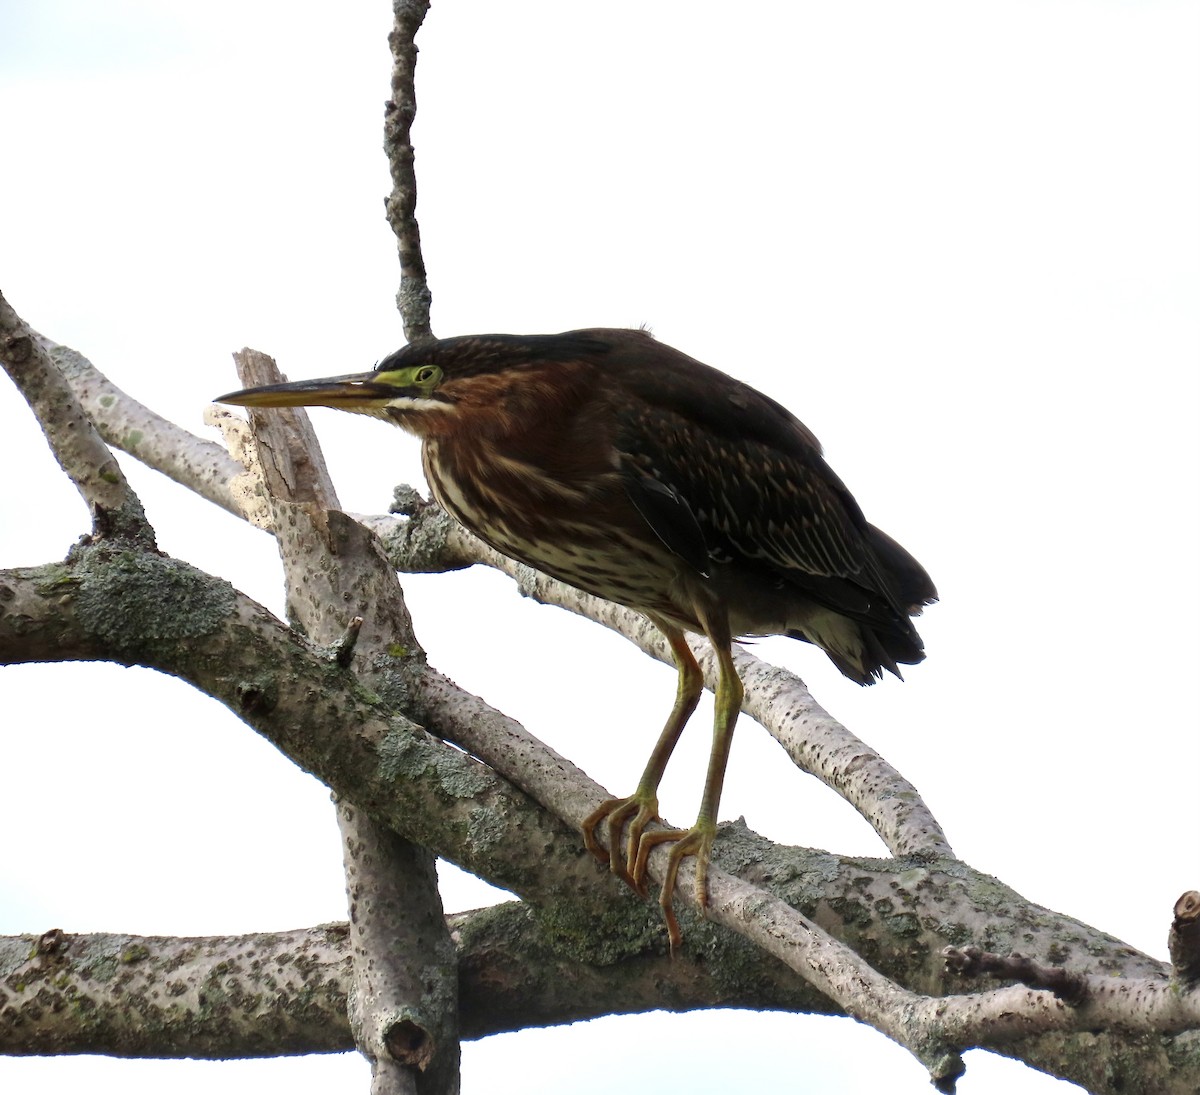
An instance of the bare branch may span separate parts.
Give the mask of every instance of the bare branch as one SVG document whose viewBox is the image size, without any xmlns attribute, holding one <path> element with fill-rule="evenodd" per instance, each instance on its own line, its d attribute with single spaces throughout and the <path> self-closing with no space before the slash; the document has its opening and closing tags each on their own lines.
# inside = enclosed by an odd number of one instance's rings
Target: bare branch
<svg viewBox="0 0 1200 1095">
<path fill-rule="evenodd" d="M 931 1026 L 956 1044 L 997 1048 L 1014 1040 L 1061 1031 L 1121 1030 L 1130 1033 L 1168 1035 L 1200 1029 L 1200 986 L 1182 993 L 1168 978 L 1123 978 L 1067 973 L 1024 960 L 984 954 L 978 967 L 973 967 L 970 960 L 963 960 L 966 968 L 986 969 L 993 966 L 999 976 L 1029 976 L 1034 980 L 1048 980 L 1056 986 L 1054 990 L 1013 987 L 967 996 L 955 996 L 923 1001 L 918 1009 L 920 1022 Z M 1069 994 L 1079 1001 L 1073 1005 L 1062 993 Z"/>
<path fill-rule="evenodd" d="M 334 1052 L 352 1048 L 346 1018 L 350 962 L 346 924 L 236 937 L 171 938 L 100 934 L 87 936 L 50 932 L 41 937 L 21 936 L 0 938 L 0 1053 L 37 1055 L 95 1053 L 126 1057 L 173 1056 L 207 1058 L 259 1057 L 293 1053 Z"/>
<path fill-rule="evenodd" d="M 354 980 L 350 1017 L 356 1045 L 372 1065 L 372 1095 L 438 1094 L 458 1091 L 457 977 L 454 948 L 444 924 L 433 853 L 408 842 L 343 797 L 337 811 L 347 883 Z M 315 641 L 338 646 L 335 661 L 345 669 L 350 661 L 345 636 L 353 635 L 362 653 L 359 680 L 386 693 L 394 678 L 406 675 L 408 661 L 421 656 L 395 572 L 383 557 L 372 534 L 353 522 L 332 519 L 339 502 L 307 413 L 296 407 L 266 412 L 251 411 L 253 445 L 273 512 L 275 529 L 285 573 L 290 613 Z M 278 383 L 283 377 L 269 356 L 246 349 L 235 355 L 240 379 L 245 386 Z M 338 614 L 349 599 L 360 600 L 364 608 L 346 623 Z"/>
<path fill-rule="evenodd" d="M 298 408 L 277 408 L 266 410 L 251 408 L 252 442 L 256 457 L 255 466 L 261 471 L 268 496 L 281 502 L 308 504 L 322 510 L 339 509 L 335 487 L 329 474 L 309 417 Z M 287 379 L 269 355 L 249 348 L 244 348 L 233 355 L 240 381 L 246 387 L 279 383 Z"/>
<path fill-rule="evenodd" d="M 45 945 L 31 935 L 0 940 L 0 1053 L 106 1053 L 127 1056 L 249 1056 L 280 1052 L 318 1052 L 353 1048 L 344 1009 L 351 982 L 348 934 L 344 925 L 328 925 L 304 931 L 201 940 L 113 936 L 55 936 Z M 559 921 L 511 903 L 447 918 L 458 946 L 463 1034 L 467 1038 L 609 1014 L 653 1010 L 667 997 L 677 1009 L 729 1006 L 826 1013 L 837 1010 L 773 961 L 743 944 L 727 955 L 727 934 L 703 927 L 704 945 L 667 960 L 662 948 L 648 943 L 619 960 L 581 961 L 565 944 Z M 1153 1078 L 1167 1075 L 1185 1091 L 1200 1083 L 1200 1059 L 1189 1061 L 1162 1036 L 1131 1044 L 1093 1012 L 1082 1012 L 1068 1023 L 1049 995 L 1021 989 L 928 1001 L 936 1011 L 944 1006 L 958 1037 L 982 1033 L 976 1044 L 987 1045 L 1098 1091 L 1145 1090 L 1158 1090 Z M 895 876 L 886 865 L 804 853 L 810 862 L 785 873 L 826 880 L 804 898 L 813 908 L 861 908 L 848 923 L 848 943 L 886 948 L 885 965 L 915 953 L 913 935 L 892 916 L 872 920 L 869 914 L 894 887 Z M 1069 945 L 1072 963 L 1122 974 L 1096 979 L 1154 1001 L 1165 1019 L 1164 968 L 1079 924 L 1013 904 L 995 926 L 1015 939 L 1036 927 L 1041 952 Z M 929 919 L 956 918 L 964 889 L 985 880 L 957 872 L 939 884 L 933 874 L 920 889 L 935 900 L 923 910 Z M 1026 997 L 1065 1030 L 1037 1034 L 1027 1013 L 1010 1022 L 1005 1009 L 1026 1008 Z M 936 987 L 937 966 L 928 962 L 905 975 Z M 1051 932 L 1038 916 L 1055 918 L 1060 931 Z M 1128 1000 L 1113 1000 L 1112 1010 L 1124 1014 Z"/>
<path fill-rule="evenodd" d="M 429 8 L 428 0 L 394 0 L 394 28 L 388 38 L 393 58 L 391 98 L 385 105 L 384 145 L 393 181 L 393 190 L 386 203 L 387 218 L 397 239 L 401 271 L 397 305 L 403 320 L 405 337 L 410 342 L 432 337 L 430 318 L 431 295 L 428 285 L 415 212 L 417 191 L 411 130 L 416 111 L 414 76 L 417 52 L 414 39 Z"/>
<path fill-rule="evenodd" d="M 349 927 L 343 923 L 285 932 L 226 937 L 174 938 L 101 934 L 0 937 L 0 1054 L 102 1053 L 111 1055 L 219 1058 L 353 1050 L 347 1008 L 353 982 Z M 829 1002 L 770 962 L 740 983 L 716 976 L 705 956 L 668 957 L 648 952 L 622 963 L 580 963 L 563 951 L 555 929 L 523 905 L 513 902 L 449 916 L 445 922 L 457 946 L 463 1036 L 473 1039 L 527 1027 L 566 1023 L 613 1013 L 639 1013 L 660 1009 L 665 995 L 680 1009 L 734 1006 L 829 1013 Z"/>
<path fill-rule="evenodd" d="M 350 940 L 354 965 L 349 1017 L 355 1043 L 371 1063 L 374 1095 L 404 1091 L 429 1092 L 457 1090 L 458 1067 L 458 980 L 455 949 L 443 918 L 434 859 L 426 850 L 406 841 L 359 812 L 351 803 L 341 802 L 337 811 L 343 842 L 350 913 Z"/>
<path fill-rule="evenodd" d="M 39 335 L 38 339 L 59 368 L 81 406 L 107 444 L 125 452 L 210 501 L 238 516 L 247 516 L 236 503 L 234 493 L 243 469 L 221 445 L 194 435 L 147 408 L 113 383 L 80 352 Z"/>
<path fill-rule="evenodd" d="M 79 405 L 65 379 L 35 334 L 0 294 L 0 361 L 32 409 L 60 466 L 75 485 L 91 512 L 94 536 L 113 536 L 153 547 L 154 535 L 138 498 L 126 480 L 118 464 Z"/>
</svg>

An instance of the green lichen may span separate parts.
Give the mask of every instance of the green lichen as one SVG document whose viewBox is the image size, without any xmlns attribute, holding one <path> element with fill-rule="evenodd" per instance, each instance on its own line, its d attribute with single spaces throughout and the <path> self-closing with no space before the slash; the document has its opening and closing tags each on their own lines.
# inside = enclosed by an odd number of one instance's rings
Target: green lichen
<svg viewBox="0 0 1200 1095">
<path fill-rule="evenodd" d="M 1067 962 L 1071 956 L 1071 950 L 1057 942 L 1052 942 L 1047 950 L 1047 960 L 1050 964 L 1057 965 L 1061 965 Z"/>
<path fill-rule="evenodd" d="M 920 937 L 922 933 L 920 919 L 912 913 L 901 913 L 881 917 L 882 922 L 897 939 L 914 939 Z"/>
<path fill-rule="evenodd" d="M 611 966 L 629 957 L 658 949 L 665 950 L 667 943 L 665 926 L 657 908 L 635 899 L 632 894 L 622 894 L 596 916 L 595 910 L 585 911 L 571 901 L 555 901 L 532 908 L 533 918 L 540 927 L 545 944 L 551 953 L 603 967 Z M 688 910 L 680 910 L 685 939 L 697 924 Z"/>
<path fill-rule="evenodd" d="M 76 586 L 80 582 L 71 567 L 66 564 L 49 564 L 38 569 L 35 582 L 36 591 L 40 596 L 51 597 L 64 593 Z"/>
<path fill-rule="evenodd" d="M 380 703 L 393 710 L 403 710 L 411 707 L 411 692 L 408 676 L 395 668 L 395 662 L 391 659 L 381 657 L 373 660 L 375 671 L 372 676 L 373 691 L 374 695 L 373 704 Z"/>
<path fill-rule="evenodd" d="M 491 784 L 486 775 L 465 762 L 459 754 L 453 753 L 422 738 L 422 731 L 403 720 L 396 720 L 393 724 L 394 728 L 386 734 L 377 749 L 379 776 L 386 781 L 431 781 L 441 793 L 453 798 L 474 798 L 484 793 Z"/>
<path fill-rule="evenodd" d="M 86 974 L 94 980 L 102 982 L 107 981 L 116 976 L 119 966 L 118 958 L 113 955 L 104 955 L 87 964 L 83 967 Z"/>
<path fill-rule="evenodd" d="M 912 892 L 928 881 L 930 873 L 925 867 L 917 867 L 899 872 L 896 877 L 896 881 L 902 889 Z"/>
<path fill-rule="evenodd" d="M 75 600 L 76 615 L 83 629 L 113 650 L 133 654 L 146 650 L 157 653 L 167 646 L 200 638 L 219 629 L 235 605 L 236 593 L 228 583 L 208 576 L 180 561 L 147 552 L 93 549 L 80 553 L 74 572 L 80 583 Z"/>
<path fill-rule="evenodd" d="M 471 811 L 466 834 L 468 842 L 478 855 L 485 855 L 489 851 L 502 843 L 506 830 L 505 822 L 495 810 L 482 807 Z"/>
</svg>

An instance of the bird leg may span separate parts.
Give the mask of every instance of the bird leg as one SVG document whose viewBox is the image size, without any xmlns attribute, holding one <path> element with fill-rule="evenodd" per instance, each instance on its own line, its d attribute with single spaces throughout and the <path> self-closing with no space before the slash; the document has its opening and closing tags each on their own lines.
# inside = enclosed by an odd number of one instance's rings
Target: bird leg
<svg viewBox="0 0 1200 1095">
<path fill-rule="evenodd" d="M 646 829 L 658 815 L 657 788 L 685 724 L 695 709 L 702 689 L 702 674 L 681 631 L 660 620 L 655 620 L 670 644 L 679 673 L 676 701 L 633 796 L 605 801 L 582 824 L 586 848 L 643 895 L 649 855 L 661 843 L 672 843 L 660 899 L 672 953 L 680 945 L 682 936 L 673 907 L 673 895 L 681 863 L 687 856 L 696 856 L 696 899 L 702 910 L 708 907 L 707 876 L 723 783 L 734 730 L 745 692 L 733 661 L 727 625 L 706 628 L 718 663 L 713 740 L 699 814 L 691 829 Z M 609 828 L 607 849 L 596 840 L 595 828 L 606 819 Z M 630 824 L 622 857 L 621 840 L 626 821 Z"/>
<path fill-rule="evenodd" d="M 724 778 L 734 730 L 744 694 L 744 688 L 733 663 L 729 640 L 726 636 L 725 641 L 713 640 L 714 652 L 718 661 L 719 673 L 716 693 L 713 741 L 701 806 L 696 822 L 690 830 L 656 830 L 642 833 L 639 840 L 638 853 L 631 872 L 636 879 L 644 877 L 649 855 L 658 844 L 674 842 L 670 852 L 660 899 L 672 953 L 679 946 L 682 937 L 673 908 L 673 896 L 681 861 L 688 856 L 696 856 L 695 896 L 702 910 L 708 907 L 707 877 Z"/>
<path fill-rule="evenodd" d="M 587 849 L 602 862 L 609 863 L 611 870 L 637 891 L 644 894 L 645 856 L 639 856 L 639 848 L 647 825 L 658 817 L 657 790 L 670 757 L 686 724 L 696 707 L 703 688 L 702 674 L 682 631 L 656 618 L 656 624 L 667 638 L 678 672 L 677 692 L 674 705 L 651 755 L 634 794 L 626 798 L 606 800 L 583 821 L 581 828 Z M 597 841 L 594 830 L 605 819 L 608 824 L 608 849 Z M 621 855 L 621 836 L 627 820 L 629 825 L 625 851 Z M 640 870 L 634 869 L 640 862 Z"/>
</svg>

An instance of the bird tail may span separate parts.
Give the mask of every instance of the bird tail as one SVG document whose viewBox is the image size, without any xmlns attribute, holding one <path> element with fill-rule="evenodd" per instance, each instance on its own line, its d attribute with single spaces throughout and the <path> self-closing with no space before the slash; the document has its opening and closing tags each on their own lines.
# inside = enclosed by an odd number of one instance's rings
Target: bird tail
<svg viewBox="0 0 1200 1095">
<path fill-rule="evenodd" d="M 809 642 L 821 648 L 843 675 L 861 685 L 871 685 L 881 679 L 885 670 L 903 681 L 899 664 L 917 664 L 925 658 L 923 645 L 917 632 L 906 619 L 886 625 L 877 626 L 871 622 L 852 620 L 832 610 L 806 619 L 804 630 L 790 629 L 787 633 L 790 637 Z"/>
<path fill-rule="evenodd" d="M 909 615 L 919 615 L 923 607 L 937 601 L 938 595 L 932 579 L 918 561 L 902 546 L 875 526 L 868 525 L 870 544 L 897 598 Z"/>
<path fill-rule="evenodd" d="M 864 686 L 881 679 L 885 670 L 902 680 L 899 664 L 914 665 L 925 659 L 923 642 L 908 617 L 920 614 L 922 607 L 937 600 L 937 590 L 925 569 L 897 542 L 874 526 L 866 525 L 866 539 L 872 557 L 869 564 L 874 592 L 847 579 L 805 575 L 805 589 L 811 599 L 794 606 L 799 610 L 789 615 L 787 634 L 820 647 L 844 676 Z"/>
</svg>

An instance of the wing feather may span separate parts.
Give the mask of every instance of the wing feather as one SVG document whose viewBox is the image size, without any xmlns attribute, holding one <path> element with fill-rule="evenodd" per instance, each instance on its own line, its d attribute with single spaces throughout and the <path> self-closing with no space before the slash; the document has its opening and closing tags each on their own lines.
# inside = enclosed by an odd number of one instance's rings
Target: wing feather
<svg viewBox="0 0 1200 1095">
<path fill-rule="evenodd" d="M 649 368 L 642 349 L 641 367 L 620 370 L 630 397 L 617 406 L 616 446 L 627 492 L 664 542 L 695 567 L 697 558 L 740 560 L 758 565 L 807 590 L 814 598 L 853 615 L 876 614 L 880 597 L 899 619 L 935 596 L 931 582 L 909 554 L 867 522 L 853 496 L 824 460 L 817 438 L 781 405 L 729 376 L 660 345 Z M 671 505 L 647 506 L 648 480 L 658 484 L 653 494 Z"/>
</svg>

